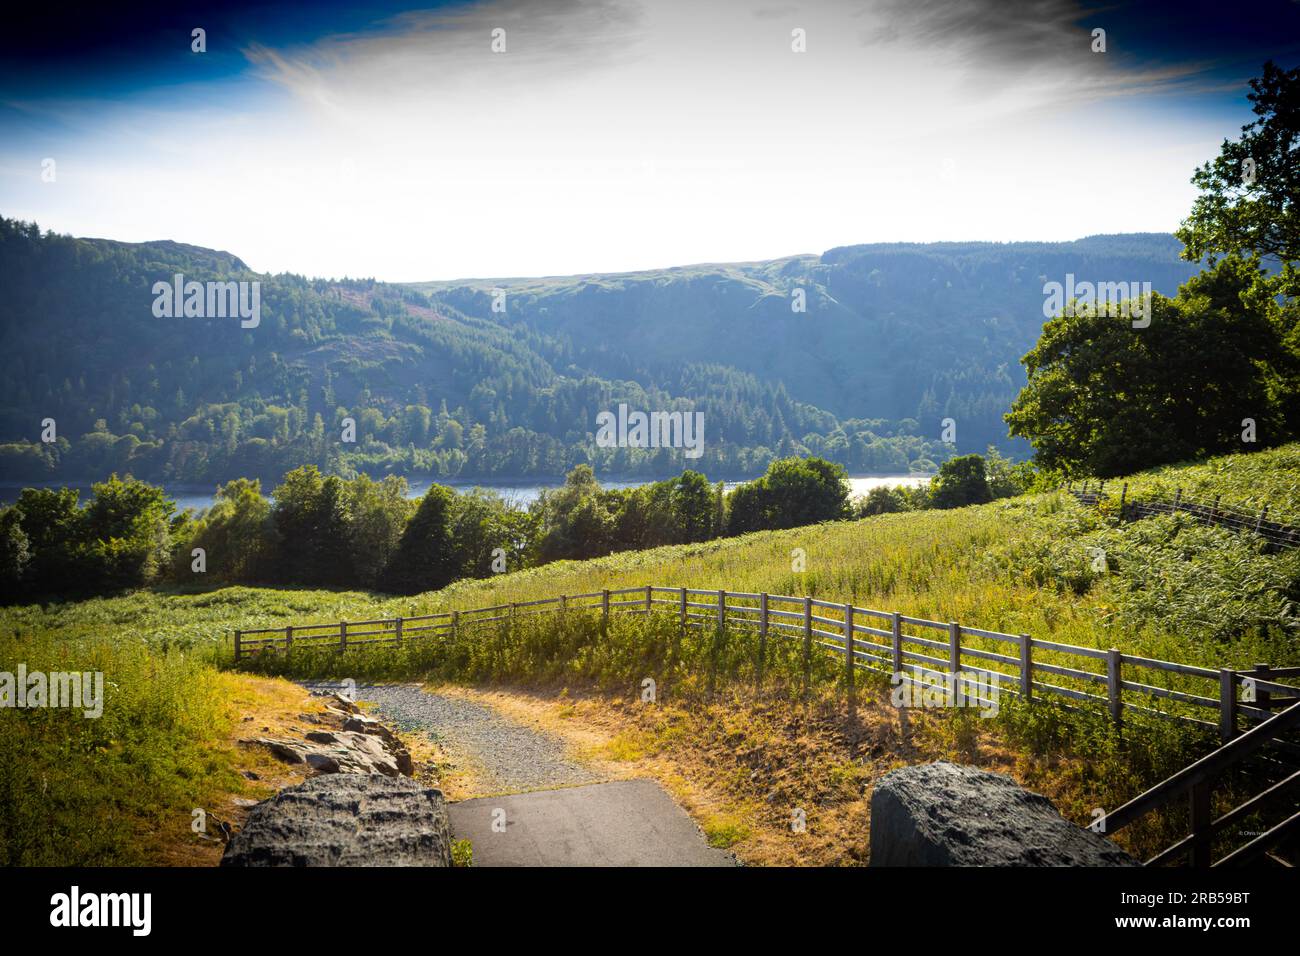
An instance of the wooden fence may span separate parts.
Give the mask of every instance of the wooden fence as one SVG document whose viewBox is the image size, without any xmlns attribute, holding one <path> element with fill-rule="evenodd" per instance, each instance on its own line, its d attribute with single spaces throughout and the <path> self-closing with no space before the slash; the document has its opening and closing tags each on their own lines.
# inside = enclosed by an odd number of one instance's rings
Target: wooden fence
<svg viewBox="0 0 1300 956">
<path fill-rule="evenodd" d="M 1173 499 L 1157 496 L 1132 499 L 1128 498 L 1128 483 L 1123 483 L 1118 507 L 1121 520 L 1134 520 L 1160 514 L 1186 513 L 1202 524 L 1224 527 L 1239 533 L 1258 535 L 1274 547 L 1290 549 L 1300 547 L 1300 527 L 1269 520 L 1267 506 L 1256 512 L 1221 503 L 1221 496 L 1216 495 L 1211 503 L 1192 500 L 1185 497 L 1181 488 L 1176 489 Z M 1080 503 L 1093 507 L 1112 497 L 1105 492 L 1105 482 L 1098 483 L 1089 491 L 1089 482 L 1083 482 L 1080 489 L 1068 484 L 1065 489 Z"/>
<path fill-rule="evenodd" d="M 1106 815 L 1105 832 L 1111 836 L 1150 813 L 1182 799 L 1188 802 L 1188 833 L 1145 862 L 1149 866 L 1185 861 L 1196 867 L 1247 865 L 1266 858 L 1285 867 L 1292 865 L 1272 852 L 1300 831 L 1300 814 L 1294 794 L 1300 785 L 1300 770 L 1278 779 L 1268 779 L 1264 789 L 1216 817 L 1212 811 L 1213 789 L 1232 771 L 1285 734 L 1300 729 L 1300 704 L 1293 704 Z M 1254 820 L 1267 820 L 1263 813 L 1280 804 L 1286 817 L 1262 830 L 1241 831 Z M 1234 841 L 1229 852 L 1214 860 L 1214 841 L 1225 838 Z"/>
<path fill-rule="evenodd" d="M 967 699 L 990 706 L 997 702 L 978 695 L 993 687 L 1024 699 L 1058 698 L 1072 706 L 1104 707 L 1117 726 L 1134 711 L 1165 716 L 1216 729 L 1224 742 L 1300 698 L 1300 689 L 1280 681 L 1300 678 L 1300 667 L 1274 668 L 1260 663 L 1250 669 L 1214 668 L 1159 660 L 1118 651 L 1070 645 L 949 622 L 936 621 L 814 598 L 720 590 L 641 586 L 408 617 L 235 631 L 234 654 L 236 662 L 255 654 L 309 648 L 349 649 L 394 646 L 420 641 L 456 642 L 463 630 L 492 624 L 507 629 L 511 622 L 542 614 L 595 613 L 606 623 L 612 614 L 670 614 L 681 627 L 757 630 L 756 673 L 761 686 L 769 641 L 783 638 L 802 642 L 803 681 L 808 682 L 814 649 L 841 658 L 851 707 L 855 701 L 855 673 L 862 668 L 882 672 L 917 686 L 943 681 L 963 687 Z M 1300 755 L 1300 746 L 1279 742 L 1291 755 Z"/>
</svg>

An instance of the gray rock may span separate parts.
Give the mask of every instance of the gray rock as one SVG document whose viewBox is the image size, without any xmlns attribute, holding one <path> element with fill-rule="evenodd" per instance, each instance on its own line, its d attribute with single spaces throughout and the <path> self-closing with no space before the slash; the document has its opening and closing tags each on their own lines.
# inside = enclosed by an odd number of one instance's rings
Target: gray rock
<svg viewBox="0 0 1300 956">
<path fill-rule="evenodd" d="M 283 791 L 253 809 L 243 829 L 230 840 L 221 862 L 221 866 L 422 866 L 445 867 L 451 866 L 450 837 L 446 802 L 440 790 L 425 788 L 410 779 L 373 774 L 339 774 L 317 777 Z"/>
<path fill-rule="evenodd" d="M 395 753 L 379 736 L 345 731 L 314 731 L 307 734 L 305 741 L 259 737 L 244 742 L 267 747 L 276 756 L 289 763 L 305 763 L 321 773 L 383 774 L 388 776 L 411 775 L 413 768 L 409 753 L 404 749 Z"/>
<path fill-rule="evenodd" d="M 399 737 L 388 727 L 374 718 L 359 714 L 348 717 L 343 726 L 344 731 L 370 735 L 378 737 L 393 756 L 399 771 L 405 775 L 410 776 L 414 775 L 414 764 L 409 752 Z"/>
<path fill-rule="evenodd" d="M 876 782 L 871 801 L 871 866 L 1134 866 L 1137 862 L 1103 836 L 1065 821 L 1047 798 L 1023 789 L 1007 776 L 965 766 L 941 762 L 896 769 Z"/>
</svg>

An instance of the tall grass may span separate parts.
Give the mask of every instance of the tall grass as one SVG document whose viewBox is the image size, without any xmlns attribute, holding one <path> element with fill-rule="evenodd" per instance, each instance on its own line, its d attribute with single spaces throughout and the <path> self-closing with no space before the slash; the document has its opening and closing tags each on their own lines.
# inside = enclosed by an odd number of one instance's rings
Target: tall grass
<svg viewBox="0 0 1300 956">
<path fill-rule="evenodd" d="M 1208 504 L 1221 495 L 1223 505 L 1256 511 L 1268 506 L 1270 519 L 1295 524 L 1300 523 L 1300 444 L 1290 444 L 1269 450 L 1216 457 L 1201 463 L 1166 466 L 1108 482 L 1107 492 L 1118 494 L 1123 483 L 1128 482 L 1130 497 L 1137 498 L 1158 496 L 1172 499 L 1177 489 L 1181 489 L 1185 498 Z"/>
<path fill-rule="evenodd" d="M 158 590 L 73 603 L 0 609 L 0 667 L 103 670 L 110 684 L 105 715 L 99 722 L 60 712 L 0 711 L 0 862 L 131 862 L 141 853 L 119 828 L 193 800 L 226 772 L 205 746 L 222 732 L 210 665 L 229 666 L 232 630 L 416 615 L 650 584 L 813 597 L 1053 641 L 1217 668 L 1300 664 L 1300 554 L 1270 554 L 1249 538 L 1170 516 L 1117 526 L 1105 513 L 1079 507 L 1065 494 L 1045 494 L 963 509 L 889 515 L 549 565 L 402 599 L 369 593 L 236 587 L 198 593 Z M 249 667 L 297 677 L 334 676 L 379 679 L 431 676 L 449 680 L 587 683 L 637 694 L 645 677 L 677 696 L 707 693 L 711 686 L 755 680 L 756 645 L 753 631 L 699 629 L 682 636 L 674 615 L 615 616 L 605 628 L 596 614 L 576 612 L 463 631 L 460 641 L 412 640 L 405 647 L 263 655 Z M 1002 729 L 1025 749 L 1064 747 L 1107 756 L 1094 764 L 1106 772 L 1078 790 L 1098 801 L 1156 778 L 1208 743 L 1191 732 L 1133 715 L 1125 742 L 1084 714 L 1043 704 L 1023 710 L 1010 703 Z M 1201 494 L 1295 512 L 1300 448 L 1292 447 L 1134 479 L 1135 485 L 1169 479 Z M 802 644 L 795 634 L 769 640 L 765 687 L 771 695 L 802 692 Z M 814 693 L 841 694 L 842 662 L 826 652 L 814 653 Z M 1096 548 L 1107 556 L 1104 572 L 1094 566 Z"/>
<path fill-rule="evenodd" d="M 189 814 L 216 791 L 235 784 L 228 762 L 212 750 L 212 743 L 225 735 L 227 725 L 218 690 L 220 674 L 193 654 L 156 648 L 126 635 L 64 640 L 56 634 L 7 628 L 0 635 L 0 668 L 13 672 L 21 662 L 29 672 L 102 672 L 104 681 L 103 713 L 96 719 L 66 708 L 5 709 L 0 712 L 0 865 L 118 865 L 148 862 L 154 858 L 161 832 L 188 827 Z"/>
</svg>

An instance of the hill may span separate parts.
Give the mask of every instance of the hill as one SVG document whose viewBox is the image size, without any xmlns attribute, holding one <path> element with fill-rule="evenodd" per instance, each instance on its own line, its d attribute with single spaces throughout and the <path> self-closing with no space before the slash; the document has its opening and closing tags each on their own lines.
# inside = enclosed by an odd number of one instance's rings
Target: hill
<svg viewBox="0 0 1300 956">
<path fill-rule="evenodd" d="M 775 456 L 812 453 L 864 472 L 929 470 L 953 453 L 1009 445 L 1001 417 L 1024 380 L 1018 361 L 1042 329 L 1043 282 L 1066 275 L 1143 282 L 1170 294 L 1194 269 L 1177 259 L 1179 244 L 1167 234 L 1095 237 L 1071 243 L 880 245 L 848 247 L 767 262 L 694 266 L 633 274 L 400 285 L 252 273 L 238 256 L 174 242 L 126 243 L 43 234 L 34 225 L 0 219 L 0 480 L 77 482 L 100 479 L 113 470 L 156 481 L 215 482 L 245 475 L 271 479 L 304 462 L 347 475 L 358 471 L 470 478 L 556 476 L 583 462 L 605 475 L 666 476 L 689 464 L 715 478 L 754 476 Z M 706 442 L 701 459 L 684 459 L 682 450 L 596 447 L 596 414 L 625 402 L 632 410 L 702 411 Z M 153 314 L 154 284 L 180 274 L 188 281 L 259 281 L 261 316 L 254 328 L 234 318 L 161 318 Z M 940 420 L 957 421 L 956 447 L 940 442 Z M 356 443 L 343 441 L 344 418 L 356 420 Z M 43 420 L 56 422 L 57 441 L 43 443 Z M 804 290 L 807 312 L 790 310 L 795 289 Z M 504 311 L 493 311 L 497 288 L 504 289 Z"/>
</svg>

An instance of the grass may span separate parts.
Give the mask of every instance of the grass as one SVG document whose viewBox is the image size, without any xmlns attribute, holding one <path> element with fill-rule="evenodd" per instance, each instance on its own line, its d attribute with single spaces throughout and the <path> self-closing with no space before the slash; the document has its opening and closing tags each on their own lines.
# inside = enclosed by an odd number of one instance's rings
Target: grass
<svg viewBox="0 0 1300 956">
<path fill-rule="evenodd" d="M 242 711 L 269 703 L 268 681 L 216 670 L 194 653 L 153 648 L 140 641 L 109 638 L 58 640 L 47 634 L 7 630 L 0 633 L 0 661 L 24 661 L 29 672 L 80 671 L 104 674 L 103 716 L 88 719 L 79 711 L 57 708 L 9 710 L 0 713 L 0 865 L 131 865 L 177 859 L 177 846 L 192 848 L 190 826 L 194 809 L 224 808 L 225 796 L 255 791 L 236 770 L 237 755 L 231 739 Z"/>
<path fill-rule="evenodd" d="M 1222 496 L 1222 505 L 1255 512 L 1268 505 L 1270 519 L 1292 524 L 1300 523 L 1300 444 L 1291 444 L 1272 449 L 1245 454 L 1222 456 L 1200 463 L 1166 466 L 1124 478 L 1109 481 L 1107 491 L 1118 495 L 1123 482 L 1128 481 L 1130 498 L 1163 497 L 1172 499 L 1177 489 L 1182 488 L 1184 498 L 1210 505 L 1217 494 Z"/>
<path fill-rule="evenodd" d="M 0 660 L 42 670 L 103 670 L 108 688 L 104 717 L 92 721 L 60 711 L 0 711 L 0 863 L 136 863 L 153 859 L 149 834 L 178 807 L 194 807 L 231 783 L 231 763 L 214 745 L 230 732 L 222 670 L 230 666 L 232 629 L 413 615 L 650 584 L 809 596 L 1054 641 L 1212 667 L 1300 664 L 1300 554 L 1268 553 L 1252 540 L 1175 515 L 1118 526 L 1103 512 L 1079 507 L 1065 494 L 1046 494 L 963 509 L 882 516 L 552 565 L 403 598 L 366 593 L 234 587 L 199 594 L 157 590 L 77 602 L 0 609 Z M 598 687 L 634 698 L 644 677 L 655 677 L 662 699 L 708 709 L 719 692 L 754 680 L 755 646 L 752 632 L 693 632 L 681 640 L 673 616 L 614 618 L 606 630 L 593 614 L 523 619 L 506 632 L 487 627 L 448 648 L 428 641 L 397 649 L 265 655 L 249 667 L 269 674 L 390 679 L 421 677 L 460 683 L 539 682 Z M 1030 754 L 1089 753 L 1074 785 L 1051 793 L 1083 822 L 1091 806 L 1111 806 L 1209 744 L 1195 734 L 1134 716 L 1126 743 L 1101 719 L 1044 705 L 1023 709 L 1005 701 L 998 724 L 1001 740 Z M 1133 477 L 1129 494 L 1174 481 L 1189 495 L 1271 510 L 1277 516 L 1297 515 L 1300 445 Z M 802 679 L 798 641 L 771 641 L 764 696 L 794 701 Z M 674 726 L 644 728 L 617 743 L 628 760 L 681 744 L 671 736 L 703 733 L 701 723 L 684 717 Z M 986 731 L 957 719 L 919 721 L 917 725 L 951 753 L 969 751 Z M 841 695 L 839 662 L 819 655 L 812 681 L 818 695 Z M 834 786 L 852 788 L 854 768 L 829 768 Z M 865 677 L 864 693 L 885 694 L 884 684 Z M 1094 569 L 1095 550 L 1105 553 L 1105 571 Z M 1171 680 L 1170 686 L 1202 692 L 1209 689 Z M 794 571 L 796 552 L 804 556 L 806 571 Z M 746 726 L 739 740 L 760 732 Z"/>
<path fill-rule="evenodd" d="M 452 842 L 451 847 L 452 863 L 453 867 L 459 867 L 468 868 L 473 866 L 473 851 L 471 841 L 462 839 L 458 840 Z"/>
<path fill-rule="evenodd" d="M 752 833 L 752 829 L 740 819 L 728 814 L 717 814 L 706 819 L 703 825 L 703 829 L 707 843 L 711 847 L 722 849 L 728 849 L 749 838 Z"/>
</svg>

